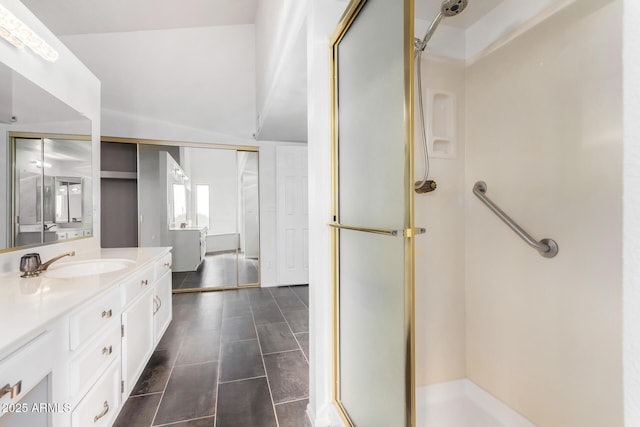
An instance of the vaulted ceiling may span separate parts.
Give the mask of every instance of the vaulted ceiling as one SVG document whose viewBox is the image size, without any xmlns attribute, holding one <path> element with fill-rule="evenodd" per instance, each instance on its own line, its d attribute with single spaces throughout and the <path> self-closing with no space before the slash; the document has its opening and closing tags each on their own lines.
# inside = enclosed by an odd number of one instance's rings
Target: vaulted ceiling
<svg viewBox="0 0 640 427">
<path fill-rule="evenodd" d="M 228 137 L 249 139 L 256 130 L 262 138 L 303 141 L 306 137 L 306 42 L 297 40 L 295 51 L 287 54 L 297 56 L 287 60 L 279 82 L 272 83 L 275 90 L 270 101 L 269 122 L 256 129 L 256 117 L 266 111 L 256 111 L 255 94 L 255 61 L 247 57 L 255 54 L 256 45 L 247 39 L 249 33 L 233 29 L 255 24 L 257 7 L 275 0 L 98 0 L 21 0 L 43 22 L 91 69 L 103 83 L 103 128 L 109 128 L 109 122 L 104 117 L 110 114 L 121 122 L 129 119 L 163 123 L 172 126 L 182 126 Z M 505 0 L 470 0 L 465 13 L 445 20 L 441 24 L 463 32 Z M 416 0 L 415 17 L 423 22 L 416 25 L 417 33 L 435 17 L 440 9 L 441 0 Z M 335 0 L 346 5 L 348 0 Z"/>
</svg>

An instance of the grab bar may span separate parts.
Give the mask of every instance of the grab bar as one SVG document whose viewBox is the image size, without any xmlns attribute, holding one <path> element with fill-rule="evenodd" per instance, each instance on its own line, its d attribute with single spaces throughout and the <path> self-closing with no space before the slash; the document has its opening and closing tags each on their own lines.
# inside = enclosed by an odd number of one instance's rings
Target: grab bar
<svg viewBox="0 0 640 427">
<path fill-rule="evenodd" d="M 554 240 L 546 238 L 539 241 L 537 241 L 516 223 L 505 213 L 498 207 L 486 196 L 487 186 L 484 181 L 477 181 L 473 188 L 473 193 L 492 211 L 529 245 L 538 251 L 540 255 L 546 258 L 552 258 L 556 256 L 559 249 L 558 245 Z"/>
</svg>

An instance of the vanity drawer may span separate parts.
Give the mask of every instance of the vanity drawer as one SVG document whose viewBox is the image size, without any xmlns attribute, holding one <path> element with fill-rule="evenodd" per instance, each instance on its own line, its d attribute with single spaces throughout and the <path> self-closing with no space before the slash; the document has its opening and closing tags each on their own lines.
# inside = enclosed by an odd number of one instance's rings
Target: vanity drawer
<svg viewBox="0 0 640 427">
<path fill-rule="evenodd" d="M 85 342 L 100 328 L 110 323 L 117 323 L 119 326 L 120 302 L 119 288 L 115 287 L 104 295 L 91 302 L 83 309 L 70 316 L 70 347 L 73 351 Z"/>
<path fill-rule="evenodd" d="M 70 391 L 72 395 L 76 395 L 80 392 L 84 393 L 89 385 L 93 384 L 97 378 L 111 362 L 118 358 L 120 354 L 121 334 L 119 322 L 114 322 L 106 331 L 98 335 L 73 358 L 70 364 Z"/>
<path fill-rule="evenodd" d="M 172 268 L 172 256 L 171 251 L 155 263 L 155 277 L 158 278 L 162 277 L 163 274 L 168 271 Z"/>
<path fill-rule="evenodd" d="M 104 427 L 111 426 L 114 421 L 119 409 L 120 401 L 120 365 L 119 360 L 115 360 L 108 368 L 98 381 L 91 389 L 73 411 L 71 415 L 71 423 L 72 427 L 85 427 L 89 426 Z"/>
<path fill-rule="evenodd" d="M 123 281 L 121 286 L 122 302 L 123 307 L 127 306 L 130 303 L 138 296 L 152 286 L 155 279 L 154 270 L 154 265 L 149 265 L 133 275 L 130 279 Z"/>
<path fill-rule="evenodd" d="M 0 362 L 0 395 L 0 405 L 5 405 L 10 403 L 17 403 L 45 378 L 53 371 L 55 345 L 53 332 L 49 331 L 40 335 Z M 0 418 L 4 415 L 4 411 L 0 411 Z"/>
<path fill-rule="evenodd" d="M 71 231 L 67 231 L 67 239 L 82 237 L 84 234 L 83 230 L 75 230 Z"/>
</svg>

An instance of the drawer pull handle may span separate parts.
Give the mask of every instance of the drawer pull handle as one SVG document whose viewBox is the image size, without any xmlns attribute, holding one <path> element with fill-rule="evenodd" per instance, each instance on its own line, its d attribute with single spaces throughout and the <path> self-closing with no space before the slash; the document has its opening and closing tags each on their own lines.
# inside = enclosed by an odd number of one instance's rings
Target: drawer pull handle
<svg viewBox="0 0 640 427">
<path fill-rule="evenodd" d="M 165 267 L 169 268 L 173 267 L 172 266 L 170 262 L 165 262 L 164 265 Z"/>
<path fill-rule="evenodd" d="M 110 309 L 108 310 L 102 311 L 101 316 L 103 318 L 107 318 L 107 319 L 112 317 L 112 310 Z"/>
<path fill-rule="evenodd" d="M 156 305 L 156 306 L 153 312 L 154 315 L 159 311 L 162 306 L 162 302 L 159 296 L 154 296 L 154 305 Z"/>
<path fill-rule="evenodd" d="M 102 354 L 107 356 L 112 354 L 112 345 L 111 345 L 107 347 L 105 346 L 102 350 Z"/>
<path fill-rule="evenodd" d="M 22 381 L 18 381 L 17 383 L 12 386 L 10 384 L 6 384 L 1 390 L 0 388 L 0 398 L 1 398 L 7 394 L 10 394 L 10 398 L 13 399 L 21 393 L 21 389 Z"/>
<path fill-rule="evenodd" d="M 103 405 L 104 408 L 102 412 L 94 417 L 94 423 L 95 423 L 102 418 L 107 414 L 110 408 L 109 409 L 109 405 L 107 401 L 105 401 Z"/>
<path fill-rule="evenodd" d="M 146 279 L 142 280 L 141 281 L 141 286 L 147 286 L 148 284 L 148 280 Z"/>
</svg>

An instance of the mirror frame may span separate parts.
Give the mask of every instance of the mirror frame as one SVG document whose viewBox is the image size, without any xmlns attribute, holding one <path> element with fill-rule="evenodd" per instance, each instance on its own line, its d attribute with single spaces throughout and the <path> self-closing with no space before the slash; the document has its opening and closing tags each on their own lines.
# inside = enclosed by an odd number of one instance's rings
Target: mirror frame
<svg viewBox="0 0 640 427">
<path fill-rule="evenodd" d="M 8 184 L 10 187 L 10 224 L 6 224 L 10 227 L 10 241 L 13 245 L 15 241 L 15 220 L 16 214 L 15 207 L 15 185 L 16 149 L 15 145 L 18 138 L 37 139 L 58 139 L 84 141 L 91 145 L 91 156 L 88 160 L 92 167 L 92 180 L 95 175 L 93 160 L 94 154 L 94 148 L 92 142 L 92 135 L 82 135 L 64 134 L 9 131 L 8 136 L 9 145 L 10 173 L 8 179 Z M 12 246 L 4 249 L 0 248 L 0 253 L 5 253 L 19 250 L 68 242 L 92 238 L 95 234 L 95 220 L 92 216 L 91 235 L 72 238 L 58 241 L 34 243 L 34 244 L 19 246 Z M 95 188 L 92 184 L 91 191 L 93 193 Z M 91 131 L 91 120 L 88 119 L 90 127 Z M 92 193 L 92 201 L 96 199 Z"/>
</svg>

